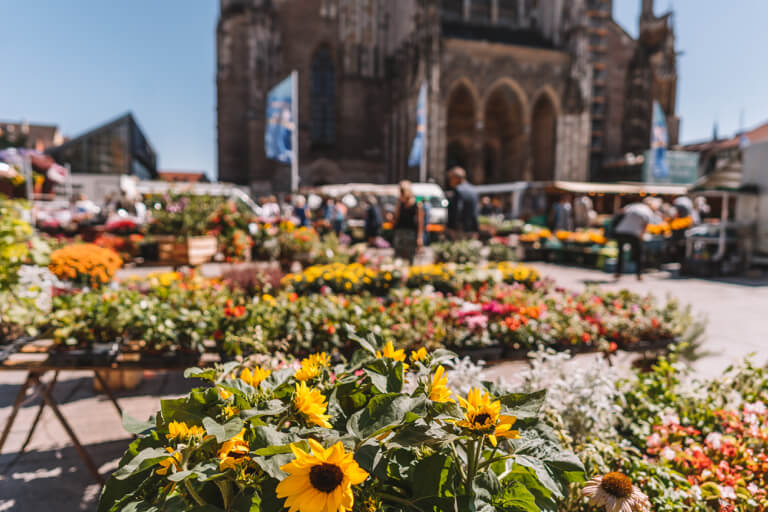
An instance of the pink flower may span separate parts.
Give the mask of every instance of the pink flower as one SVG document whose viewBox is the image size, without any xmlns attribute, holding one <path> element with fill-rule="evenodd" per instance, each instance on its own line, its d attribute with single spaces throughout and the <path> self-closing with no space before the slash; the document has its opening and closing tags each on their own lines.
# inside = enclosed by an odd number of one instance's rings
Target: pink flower
<svg viewBox="0 0 768 512">
<path fill-rule="evenodd" d="M 469 316 L 464 319 L 465 324 L 472 329 L 485 329 L 488 322 L 488 318 L 484 315 L 475 315 L 473 316 Z"/>
<path fill-rule="evenodd" d="M 658 433 L 654 432 L 652 435 L 648 436 L 646 442 L 647 448 L 653 450 L 657 449 L 661 447 L 661 437 Z"/>
<path fill-rule="evenodd" d="M 711 432 L 706 436 L 705 442 L 711 449 L 715 450 L 719 450 L 721 446 L 722 440 L 722 434 L 715 432 Z"/>
</svg>

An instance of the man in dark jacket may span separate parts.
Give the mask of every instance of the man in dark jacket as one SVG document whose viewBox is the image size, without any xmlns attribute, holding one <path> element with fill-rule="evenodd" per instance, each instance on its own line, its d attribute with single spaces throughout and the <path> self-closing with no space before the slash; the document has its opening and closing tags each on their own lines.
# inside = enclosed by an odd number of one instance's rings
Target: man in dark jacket
<svg viewBox="0 0 768 512">
<path fill-rule="evenodd" d="M 455 239 L 470 238 L 476 238 L 479 230 L 478 225 L 478 195 L 475 189 L 466 179 L 466 171 L 460 167 L 454 167 L 449 171 L 448 180 L 449 187 L 452 189 L 449 201 L 447 228 L 451 237 Z"/>
</svg>

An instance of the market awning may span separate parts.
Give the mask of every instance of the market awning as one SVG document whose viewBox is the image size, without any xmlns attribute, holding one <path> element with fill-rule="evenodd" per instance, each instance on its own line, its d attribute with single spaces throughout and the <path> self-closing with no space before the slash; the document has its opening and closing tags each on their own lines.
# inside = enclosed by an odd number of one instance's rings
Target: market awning
<svg viewBox="0 0 768 512">
<path fill-rule="evenodd" d="M 688 194 L 688 187 L 683 185 L 672 185 L 637 183 L 600 183 L 561 181 L 545 182 L 533 182 L 520 181 L 515 182 L 480 185 L 474 186 L 479 195 L 509 193 L 535 188 L 543 188 L 576 194 L 587 194 L 591 193 L 600 194 L 660 195 L 678 196 Z"/>
<path fill-rule="evenodd" d="M 647 195 L 664 195 L 673 196 L 686 195 L 689 187 L 681 185 L 648 184 L 644 183 L 599 183 L 556 181 L 552 183 L 552 188 L 562 191 L 577 194 L 590 194 L 588 193 Z"/>
</svg>

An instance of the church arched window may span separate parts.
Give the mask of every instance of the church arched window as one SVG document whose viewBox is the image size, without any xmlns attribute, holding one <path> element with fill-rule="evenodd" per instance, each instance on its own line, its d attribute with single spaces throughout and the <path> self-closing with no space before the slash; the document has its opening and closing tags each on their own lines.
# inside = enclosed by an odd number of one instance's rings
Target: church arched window
<svg viewBox="0 0 768 512">
<path fill-rule="evenodd" d="M 464 18 L 464 0 L 442 0 L 441 11 L 442 9 L 442 16 L 447 19 L 454 20 L 460 20 Z"/>
<path fill-rule="evenodd" d="M 335 70 L 333 60 L 327 47 L 321 47 L 314 55 L 311 66 L 311 132 L 313 145 L 320 146 L 334 145 L 336 138 L 335 116 L 336 112 L 335 91 Z"/>
<path fill-rule="evenodd" d="M 492 18 L 492 4 L 491 0 L 472 0 L 470 7 L 471 10 L 470 17 L 473 22 L 484 23 L 490 23 Z"/>
<path fill-rule="evenodd" d="M 517 26 L 519 20 L 518 15 L 518 0 L 498 0 L 498 24 Z"/>
</svg>

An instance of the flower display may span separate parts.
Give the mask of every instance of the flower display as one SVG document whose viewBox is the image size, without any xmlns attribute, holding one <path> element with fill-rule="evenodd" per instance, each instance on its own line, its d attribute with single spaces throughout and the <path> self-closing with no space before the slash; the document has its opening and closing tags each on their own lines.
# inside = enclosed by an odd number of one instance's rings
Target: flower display
<svg viewBox="0 0 768 512">
<path fill-rule="evenodd" d="M 340 512 L 351 511 L 354 504 L 354 495 L 351 487 L 362 484 L 370 475 L 360 467 L 353 457 L 355 453 L 346 451 L 342 443 L 338 442 L 331 447 L 326 449 L 314 439 L 308 439 L 311 450 L 308 454 L 296 445 L 291 445 L 291 451 L 297 459 L 280 467 L 290 475 L 277 484 L 276 493 L 278 498 L 286 498 L 285 506 L 291 512 Z"/>
<path fill-rule="evenodd" d="M 658 224 L 649 224 L 646 228 L 646 232 L 652 235 L 659 236 L 670 237 L 675 232 L 680 232 L 687 229 L 693 225 L 693 218 L 689 216 L 681 217 L 672 218 Z"/>
<path fill-rule="evenodd" d="M 122 260 L 117 253 L 110 249 L 103 248 L 92 244 L 73 244 L 51 252 L 50 271 L 60 279 L 71 282 L 76 285 L 97 288 L 110 282 L 117 271 L 122 265 Z"/>
<path fill-rule="evenodd" d="M 390 290 L 401 285 L 401 275 L 399 271 L 393 270 L 379 270 L 356 263 L 348 264 L 334 263 L 327 265 L 318 265 L 309 267 L 299 274 L 288 274 L 282 280 L 283 285 L 290 286 L 296 293 L 319 293 L 326 289 L 335 293 L 350 294 L 355 294 L 365 291 L 378 295 L 385 294 Z"/>
<path fill-rule="evenodd" d="M 162 401 L 157 419 L 137 427 L 140 432 L 104 488 L 99 509 L 112 512 L 148 509 L 218 509 L 230 511 L 350 512 L 380 510 L 403 512 L 429 506 L 429 510 L 507 510 L 512 503 L 530 503 L 553 511 L 565 498 L 572 484 L 583 480 L 583 468 L 574 454 L 565 449 L 538 416 L 542 393 L 526 394 L 476 389 L 469 394 L 465 410 L 452 403 L 428 399 L 429 389 L 445 388 L 446 369 L 460 365 L 456 356 L 445 351 L 429 352 L 403 376 L 402 365 L 388 365 L 375 354 L 386 351 L 379 337 L 356 338 L 361 348 L 351 363 L 336 364 L 333 379 L 322 378 L 313 389 L 293 377 L 291 368 L 261 357 L 247 365 L 272 370 L 272 377 L 261 382 L 260 394 L 252 394 L 239 383 L 239 361 L 207 369 L 189 369 L 186 376 L 207 380 L 212 387 L 194 389 L 186 396 Z M 205 434 L 185 436 L 180 423 L 191 418 L 205 427 Z M 512 416 L 527 415 L 518 442 L 510 428 Z M 326 358 L 320 354 L 311 361 L 320 366 Z M 472 429 L 457 426 L 471 417 Z"/>
<path fill-rule="evenodd" d="M 593 351 L 636 350 L 667 345 L 685 336 L 693 321 L 689 311 L 673 301 L 662 303 L 650 296 L 590 289 L 576 295 L 541 279 L 535 268 L 511 263 L 501 263 L 467 272 L 460 268 L 441 266 L 411 269 L 411 273 L 431 276 L 420 280 L 432 282 L 435 275 L 454 275 L 451 294 L 428 285 L 420 289 L 400 288 L 383 297 L 364 294 L 326 293 L 299 295 L 291 288 L 248 296 L 244 291 L 198 276 L 173 273 L 140 281 L 131 280 L 106 294 L 97 290 L 54 298 L 52 315 L 39 319 L 50 329 L 57 344 L 83 347 L 97 340 L 113 340 L 161 351 L 179 349 L 189 352 L 202 352 L 205 340 L 214 340 L 222 351 L 232 354 L 266 353 L 275 350 L 287 351 L 300 358 L 324 350 L 323 362 L 307 363 L 299 374 L 305 380 L 317 377 L 320 368 L 328 365 L 329 352 L 348 354 L 356 347 L 348 335 L 378 333 L 392 343 L 392 352 L 402 351 L 398 357 L 405 362 L 407 350 L 437 348 L 468 349 L 493 346 L 502 347 L 507 357 L 520 357 L 540 345 L 558 350 Z"/>
</svg>

